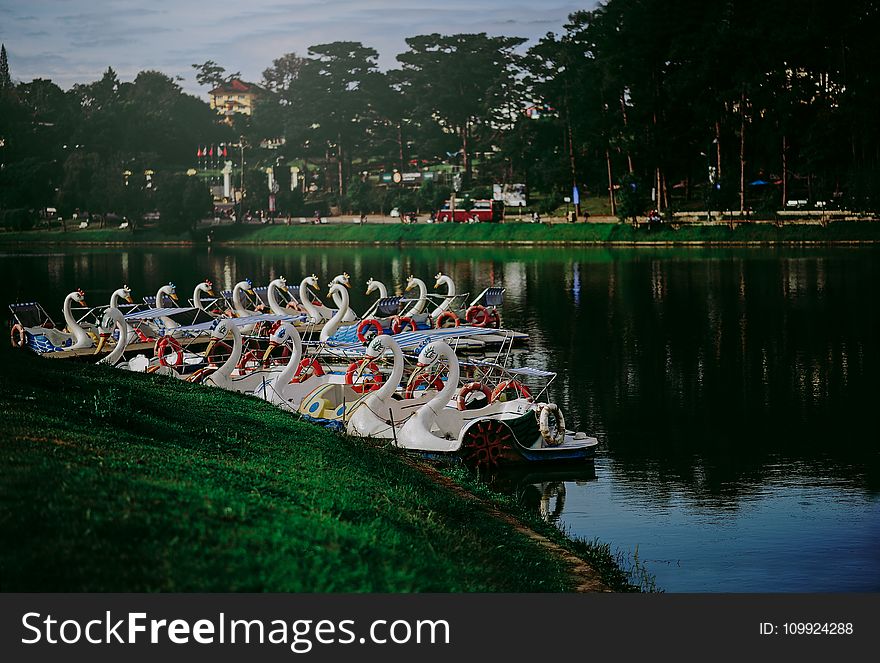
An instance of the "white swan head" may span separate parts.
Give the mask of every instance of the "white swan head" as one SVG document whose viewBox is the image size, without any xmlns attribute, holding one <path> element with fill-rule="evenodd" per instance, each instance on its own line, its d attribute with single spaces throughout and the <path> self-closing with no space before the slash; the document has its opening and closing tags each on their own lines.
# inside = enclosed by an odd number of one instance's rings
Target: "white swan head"
<svg viewBox="0 0 880 663">
<path fill-rule="evenodd" d="M 350 279 L 349 273 L 345 272 L 333 278 L 332 283 L 336 283 L 344 286 L 347 288 L 351 288 Z"/>
<path fill-rule="evenodd" d="M 98 330 L 99 333 L 97 346 L 93 354 L 100 354 L 106 343 L 108 338 L 111 336 L 115 328 L 117 321 L 117 315 L 110 311 L 113 309 L 108 309 L 103 316 L 100 322 Z"/>
<path fill-rule="evenodd" d="M 378 289 L 378 282 L 371 277 L 366 282 L 367 289 L 365 294 L 370 294 L 374 289 Z"/>
<path fill-rule="evenodd" d="M 213 348 L 217 343 L 226 339 L 230 332 L 232 326 L 231 319 L 224 319 L 220 320 L 216 320 L 212 325 L 211 330 L 211 337 L 204 352 L 204 356 L 209 356 Z"/>
<path fill-rule="evenodd" d="M 161 296 L 164 295 L 169 297 L 172 301 L 176 302 L 178 301 L 178 297 L 176 293 L 176 285 L 172 282 L 167 283 L 169 284 L 163 286 L 159 289 L 156 304 L 156 308 L 162 308 Z"/>
<path fill-rule="evenodd" d="M 128 303 L 133 305 L 132 291 L 128 285 L 124 285 L 114 292 L 113 296 L 117 298 L 122 299 Z"/>
<path fill-rule="evenodd" d="M 386 343 L 386 341 L 394 341 L 390 335 L 377 335 L 369 342 L 364 355 L 365 360 L 372 360 L 380 357 L 390 348 Z"/>
<path fill-rule="evenodd" d="M 317 276 L 313 273 L 312 275 L 305 277 L 302 282 L 305 285 L 310 287 L 314 289 L 320 289 L 320 288 Z"/>
<path fill-rule="evenodd" d="M 280 276 L 271 282 L 272 284 L 284 293 L 288 293 L 288 286 L 286 278 L 284 276 Z"/>
<path fill-rule="evenodd" d="M 235 288 L 243 290 L 249 295 L 254 296 L 253 285 L 251 279 L 247 278 L 235 284 Z"/>
<path fill-rule="evenodd" d="M 203 282 L 198 284 L 196 287 L 197 290 L 205 293 L 212 297 L 216 296 L 213 289 L 213 284 L 208 278 Z"/>
<path fill-rule="evenodd" d="M 428 368 L 434 366 L 441 358 L 441 354 L 444 350 L 451 351 L 448 345 L 441 341 L 434 341 L 427 344 L 420 352 L 417 359 L 417 366 L 420 368 Z"/>
<path fill-rule="evenodd" d="M 84 307 L 88 306 L 87 305 L 85 297 L 86 297 L 85 293 L 80 287 L 76 290 L 68 295 L 73 301 L 79 304 Z"/>
<path fill-rule="evenodd" d="M 273 350 L 282 345 L 295 334 L 299 334 L 291 323 L 284 321 L 279 324 L 269 336 L 269 344 L 263 355 L 262 362 L 265 364 Z"/>
<path fill-rule="evenodd" d="M 406 286 L 405 290 L 409 290 L 417 285 L 415 277 L 411 274 L 407 279 Z"/>
<path fill-rule="evenodd" d="M 328 284 L 328 292 L 326 296 L 328 298 L 332 297 L 334 293 L 339 293 L 342 297 L 342 293 L 347 294 L 346 289 L 351 286 L 345 286 L 338 282 L 334 281 Z"/>
<path fill-rule="evenodd" d="M 444 276 L 442 272 L 438 272 L 435 277 L 435 281 L 434 288 L 437 288 L 441 286 L 441 280 Z"/>
</svg>

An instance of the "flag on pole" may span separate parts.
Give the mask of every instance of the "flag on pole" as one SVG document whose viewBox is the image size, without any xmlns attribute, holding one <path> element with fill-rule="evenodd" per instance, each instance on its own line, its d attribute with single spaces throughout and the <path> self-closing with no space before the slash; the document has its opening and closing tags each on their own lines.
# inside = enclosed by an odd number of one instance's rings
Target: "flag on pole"
<svg viewBox="0 0 880 663">
<path fill-rule="evenodd" d="M 573 187 L 572 197 L 572 201 L 575 206 L 579 205 L 579 191 L 577 186 Z"/>
</svg>

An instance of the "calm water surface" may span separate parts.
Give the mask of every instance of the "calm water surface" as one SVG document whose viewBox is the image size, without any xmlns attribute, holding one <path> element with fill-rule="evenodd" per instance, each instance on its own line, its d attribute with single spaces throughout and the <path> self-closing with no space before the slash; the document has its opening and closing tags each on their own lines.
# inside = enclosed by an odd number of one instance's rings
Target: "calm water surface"
<svg viewBox="0 0 880 663">
<path fill-rule="evenodd" d="M 880 591 L 880 436 L 877 431 L 880 364 L 880 252 L 873 249 L 636 250 L 376 249 L 291 248 L 259 250 L 66 250 L 0 255 L 0 268 L 9 300 L 39 300 L 58 321 L 64 294 L 82 286 L 92 304 L 107 301 L 112 290 L 127 282 L 139 298 L 172 279 L 185 300 L 197 281 L 209 278 L 227 288 L 244 276 L 261 285 L 280 274 L 297 283 L 305 274 L 317 273 L 323 285 L 344 269 L 353 276 L 353 308 L 362 312 L 369 302 L 361 287 L 369 276 L 383 281 L 394 291 L 413 273 L 431 285 L 438 270 L 453 275 L 461 291 L 478 292 L 488 285 L 506 286 L 505 324 L 531 334 L 531 349 L 516 362 L 560 372 L 549 393 L 564 408 L 569 425 L 596 435 L 602 442 L 593 477 L 556 477 L 549 508 L 571 534 L 604 540 L 626 555 L 637 554 L 665 591 L 732 592 Z M 538 495 L 530 486 L 555 477 L 524 477 L 517 492 Z"/>
</svg>

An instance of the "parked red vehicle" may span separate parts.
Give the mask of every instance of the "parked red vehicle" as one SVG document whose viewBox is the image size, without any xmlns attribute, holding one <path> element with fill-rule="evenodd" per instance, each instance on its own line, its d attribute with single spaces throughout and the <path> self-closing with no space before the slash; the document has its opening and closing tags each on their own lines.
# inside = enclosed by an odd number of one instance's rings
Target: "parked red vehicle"
<svg viewBox="0 0 880 663">
<path fill-rule="evenodd" d="M 463 206 L 462 201 L 456 200 L 454 212 L 448 199 L 437 215 L 437 220 L 441 222 L 453 221 L 458 222 L 469 222 L 475 219 L 481 222 L 501 222 L 503 214 L 503 202 L 494 200 L 487 199 L 471 201 L 468 207 Z"/>
</svg>

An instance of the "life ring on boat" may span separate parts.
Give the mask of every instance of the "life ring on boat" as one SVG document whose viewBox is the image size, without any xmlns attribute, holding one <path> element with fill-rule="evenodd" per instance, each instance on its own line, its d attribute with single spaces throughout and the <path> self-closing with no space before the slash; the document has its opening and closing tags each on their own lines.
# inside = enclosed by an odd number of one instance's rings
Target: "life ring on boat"
<svg viewBox="0 0 880 663">
<path fill-rule="evenodd" d="M 469 383 L 460 389 L 456 400 L 457 410 L 462 411 L 467 410 L 467 396 L 472 393 L 478 391 L 482 392 L 486 399 L 486 404 L 492 403 L 492 390 L 483 383 L 477 381 Z"/>
<path fill-rule="evenodd" d="M 500 383 L 492 392 L 492 402 L 496 402 L 503 395 L 506 390 L 511 389 L 518 393 L 522 397 L 532 402 L 533 398 L 530 390 L 527 386 L 516 380 L 508 380 Z"/>
<path fill-rule="evenodd" d="M 415 391 L 423 384 L 427 384 L 431 387 L 438 391 L 442 390 L 444 384 L 442 380 L 439 376 L 436 376 L 432 379 L 428 378 L 423 374 L 418 374 L 416 378 L 407 385 L 404 392 L 404 398 L 409 399 L 414 398 Z"/>
<path fill-rule="evenodd" d="M 325 375 L 324 369 L 320 362 L 315 357 L 309 357 L 301 360 L 290 383 L 297 382 L 303 382 L 307 379 L 313 376 L 318 377 Z"/>
<path fill-rule="evenodd" d="M 547 446 L 555 447 L 563 443 L 565 438 L 565 421 L 562 413 L 559 407 L 554 403 L 544 403 L 540 405 L 539 424 L 539 429 L 542 437 Z M 550 427 L 550 418 L 551 414 L 555 419 L 556 423 L 556 433 L 554 435 Z"/>
<path fill-rule="evenodd" d="M 363 343 L 367 342 L 367 338 L 365 332 L 368 327 L 373 327 L 376 331 L 377 334 L 381 335 L 383 331 L 382 327 L 378 320 L 371 318 L 361 320 L 357 328 L 357 338 Z"/>
<path fill-rule="evenodd" d="M 230 355 L 232 350 L 232 346 L 225 342 L 217 342 L 211 349 L 209 353 L 205 356 L 205 360 L 210 364 L 215 364 L 220 363 L 220 358 L 215 357 L 215 353 L 220 349 L 225 349 Z"/>
<path fill-rule="evenodd" d="M 21 324 L 15 323 L 11 329 L 11 343 L 13 348 L 22 348 L 26 347 L 26 332 Z"/>
<path fill-rule="evenodd" d="M 457 314 L 451 311 L 443 311 L 437 318 L 435 324 L 435 328 L 439 329 L 443 328 L 460 326 L 460 319 Z M 452 321 L 452 324 L 447 324 L 447 321 Z"/>
<path fill-rule="evenodd" d="M 398 334 L 403 330 L 404 326 L 409 326 L 412 332 L 417 330 L 416 322 L 410 316 L 393 316 L 391 323 L 391 328 L 392 334 Z"/>
<path fill-rule="evenodd" d="M 204 382 L 205 379 L 219 369 L 215 366 L 209 366 L 198 369 L 194 374 L 185 379 L 187 381 L 196 384 L 200 384 Z"/>
<path fill-rule="evenodd" d="M 354 384 L 354 378 L 355 374 L 362 365 L 362 361 L 353 361 L 348 367 L 345 376 L 345 383 L 350 386 L 356 393 L 361 394 L 379 389 L 384 379 L 375 362 L 371 362 L 366 366 L 372 374 L 372 378 L 367 380 L 360 384 Z"/>
<path fill-rule="evenodd" d="M 477 327 L 484 327 L 487 325 L 489 318 L 488 312 L 485 306 L 484 306 L 478 304 L 470 307 L 466 312 L 465 319 L 468 324 Z"/>
<path fill-rule="evenodd" d="M 485 326 L 490 327 L 496 329 L 500 329 L 502 325 L 502 320 L 500 312 L 496 308 L 492 308 L 487 310 L 488 319 Z"/>
<path fill-rule="evenodd" d="M 256 362 L 259 364 L 260 360 L 254 351 L 250 350 L 243 354 L 235 368 L 242 374 L 248 370 L 247 366 L 248 362 Z"/>
<path fill-rule="evenodd" d="M 165 359 L 166 351 L 170 348 L 176 355 L 173 366 L 181 366 L 184 362 L 184 354 L 181 345 L 176 339 L 171 336 L 166 335 L 161 337 L 156 341 L 155 354 L 158 360 L 160 366 L 171 366 Z"/>
</svg>

